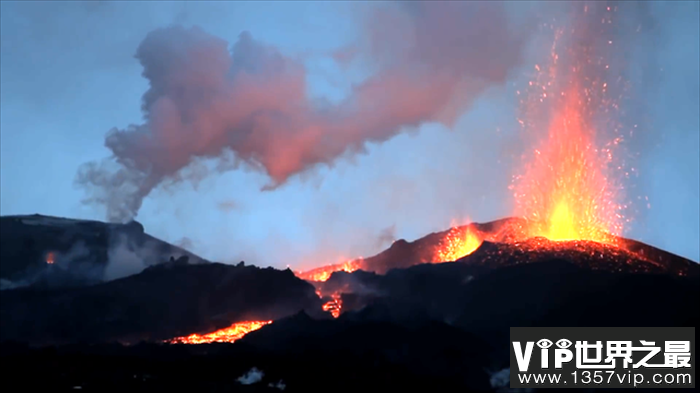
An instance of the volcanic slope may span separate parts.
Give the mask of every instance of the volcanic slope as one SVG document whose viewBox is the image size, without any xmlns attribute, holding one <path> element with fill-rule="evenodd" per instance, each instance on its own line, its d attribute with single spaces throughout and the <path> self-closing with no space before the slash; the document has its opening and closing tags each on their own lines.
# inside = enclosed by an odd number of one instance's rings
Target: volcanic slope
<svg viewBox="0 0 700 393">
<path fill-rule="evenodd" d="M 474 223 L 431 234 L 410 243 L 402 239 L 394 242 L 390 248 L 372 257 L 356 259 L 348 262 L 320 267 L 306 272 L 297 272 L 298 276 L 311 281 L 324 282 L 336 271 L 352 272 L 358 270 L 383 274 L 394 268 L 404 268 L 420 264 L 449 262 L 466 258 L 464 262 L 486 265 L 492 267 L 523 263 L 560 256 L 584 267 L 594 269 L 606 269 L 642 272 L 665 272 L 670 274 L 698 276 L 700 272 L 697 263 L 646 244 L 625 238 L 611 236 L 609 243 L 601 243 L 590 241 L 550 241 L 544 238 L 530 238 L 525 235 L 528 222 L 518 218 L 507 218 L 486 223 Z M 478 257 L 468 258 L 471 254 L 478 254 Z"/>
<path fill-rule="evenodd" d="M 110 277 L 106 272 L 111 251 L 119 250 L 116 257 L 135 257 L 143 268 L 167 261 L 172 256 L 176 258 L 183 256 L 187 257 L 190 263 L 206 263 L 207 261 L 179 247 L 172 245 L 147 234 L 140 223 L 133 221 L 127 224 L 113 224 L 95 221 L 36 215 L 0 216 L 0 290 L 25 285 L 60 287 L 93 284 Z"/>
<path fill-rule="evenodd" d="M 194 333 L 209 332 L 227 327 L 236 322 L 252 320 L 275 320 L 307 309 L 312 316 L 321 313 L 321 301 L 310 284 L 298 278 L 289 270 L 283 271 L 240 264 L 236 266 L 216 263 L 190 265 L 177 263 L 167 263 L 147 268 L 143 273 L 112 281 L 87 287 L 52 289 L 22 288 L 4 291 L 0 299 L 0 341 L 17 341 L 40 345 L 77 343 L 159 341 Z"/>
<path fill-rule="evenodd" d="M 413 319 L 420 315 L 428 319 L 446 321 L 473 332 L 506 338 L 508 327 L 569 322 L 569 326 L 597 326 L 658 325 L 658 320 L 678 322 L 678 326 L 696 326 L 691 311 L 698 305 L 700 264 L 633 240 L 616 238 L 613 245 L 587 241 L 552 241 L 542 238 L 524 238 L 518 235 L 524 221 L 507 219 L 485 224 L 475 224 L 461 231 L 480 232 L 485 240 L 472 252 L 454 262 L 423 263 L 421 257 L 410 259 L 412 249 L 425 255 L 438 255 L 446 237 L 453 235 L 455 230 L 430 235 L 411 243 L 399 241 L 379 255 L 362 261 L 369 271 L 357 270 L 332 272 L 325 281 L 314 282 L 328 309 L 341 318 L 347 313 L 358 311 L 367 315 L 381 314 L 385 318 Z M 408 267 L 386 270 L 387 266 L 403 265 Z"/>
</svg>

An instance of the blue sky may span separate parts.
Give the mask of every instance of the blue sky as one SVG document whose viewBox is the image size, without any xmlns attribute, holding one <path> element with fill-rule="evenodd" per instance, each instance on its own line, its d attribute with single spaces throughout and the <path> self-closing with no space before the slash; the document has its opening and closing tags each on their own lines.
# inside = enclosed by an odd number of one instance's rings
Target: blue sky
<svg viewBox="0 0 700 393">
<path fill-rule="evenodd" d="M 39 214 L 104 220 L 104 210 L 80 202 L 86 194 L 73 183 L 80 164 L 109 157 L 104 138 L 108 130 L 142 122 L 141 97 L 149 87 L 134 53 L 150 31 L 176 23 L 199 26 L 208 33 L 234 44 L 242 31 L 250 31 L 258 41 L 275 46 L 286 56 L 303 59 L 307 74 L 308 94 L 338 102 L 371 71 L 359 66 L 343 72 L 328 54 L 361 39 L 361 23 L 372 4 L 329 2 L 115 2 L 1 2 L 0 214 Z M 510 142 L 517 128 L 517 101 L 514 93 L 526 80 L 524 76 L 542 54 L 534 43 L 506 83 L 494 84 L 480 93 L 451 128 L 435 123 L 414 127 L 380 144 L 368 143 L 366 153 L 339 159 L 331 167 L 321 166 L 293 177 L 275 191 L 259 191 L 270 180 L 265 174 L 244 168 L 208 176 L 195 186 L 188 182 L 157 188 L 145 199 L 137 218 L 151 234 L 174 243 L 183 243 L 194 252 L 211 260 L 304 268 L 362 255 L 368 256 L 388 246 L 379 239 L 388 231 L 408 241 L 448 227 L 454 221 L 488 221 L 510 215 L 513 209 L 508 186 L 514 168 L 513 159 L 523 148 Z M 636 194 L 648 196 L 652 207 L 639 212 L 626 235 L 698 261 L 700 257 L 700 128 L 698 110 L 700 102 L 698 1 L 650 5 L 657 41 L 637 47 L 634 59 L 643 64 L 654 64 L 654 78 L 641 77 L 633 87 L 646 109 L 635 114 L 647 133 L 634 147 L 639 158 Z"/>
</svg>

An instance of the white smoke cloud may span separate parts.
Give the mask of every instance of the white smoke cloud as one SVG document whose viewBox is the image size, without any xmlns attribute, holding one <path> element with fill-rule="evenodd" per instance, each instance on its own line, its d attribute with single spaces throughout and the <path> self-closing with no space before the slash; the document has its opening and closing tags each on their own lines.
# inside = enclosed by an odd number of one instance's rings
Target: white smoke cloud
<svg viewBox="0 0 700 393">
<path fill-rule="evenodd" d="M 169 248 L 168 254 L 161 249 L 162 244 L 153 240 L 147 240 L 141 244 L 131 237 L 123 233 L 117 233 L 112 236 L 109 247 L 107 264 L 104 271 L 103 280 L 108 281 L 114 280 L 140 273 L 149 266 L 167 262 L 170 258 L 177 259 L 186 254 Z"/>
<path fill-rule="evenodd" d="M 104 280 L 109 281 L 140 273 L 147 267 L 146 261 L 158 257 L 155 249 L 147 246 L 145 247 L 135 248 L 131 245 L 128 237 L 123 234 L 115 235 L 108 252 L 108 260 L 106 268 L 104 272 Z"/>
<path fill-rule="evenodd" d="M 237 379 L 238 383 L 245 385 L 249 385 L 257 383 L 261 381 L 264 375 L 262 371 L 254 367 L 245 374 Z"/>
</svg>

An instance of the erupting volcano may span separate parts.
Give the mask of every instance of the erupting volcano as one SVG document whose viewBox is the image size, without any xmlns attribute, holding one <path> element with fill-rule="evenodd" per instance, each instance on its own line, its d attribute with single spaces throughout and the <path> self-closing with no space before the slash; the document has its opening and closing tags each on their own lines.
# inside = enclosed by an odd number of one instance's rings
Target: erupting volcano
<svg viewBox="0 0 700 393">
<path fill-rule="evenodd" d="M 478 224 L 454 226 L 439 239 L 432 252 L 424 253 L 415 263 L 434 263 L 455 261 L 472 253 L 485 241 L 511 243 L 516 242 L 522 247 L 551 247 L 551 242 L 525 241 L 531 238 L 541 237 L 553 241 L 589 241 L 611 245 L 618 244 L 625 220 L 624 214 L 626 207 L 621 179 L 626 173 L 616 153 L 623 140 L 616 116 L 625 81 L 612 75 L 607 60 L 615 44 L 608 37 L 617 8 L 598 4 L 574 6 L 573 22 L 564 27 L 558 27 L 554 24 L 544 24 L 544 31 L 552 34 L 553 40 L 547 66 L 535 65 L 536 76 L 528 82 L 528 88 L 521 103 L 522 117 L 519 121 L 525 139 L 534 143 L 530 153 L 523 155 L 524 161 L 512 184 L 515 206 L 514 216 L 522 219 L 507 220 L 496 228 L 478 228 Z M 313 281 L 327 281 L 333 271 L 378 270 L 370 258 L 317 268 L 298 276 Z"/>
<path fill-rule="evenodd" d="M 524 139 L 532 143 L 530 152 L 523 155 L 523 163 L 510 188 L 514 197 L 514 218 L 502 220 L 493 223 L 456 226 L 445 232 L 431 235 L 412 244 L 405 242 L 376 256 L 323 267 L 297 274 L 300 278 L 319 283 L 327 282 L 333 272 L 363 270 L 385 274 L 388 269 L 424 263 L 439 263 L 456 261 L 473 253 L 485 242 L 504 244 L 497 254 L 508 253 L 524 260 L 534 260 L 540 252 L 562 255 L 570 254 L 593 256 L 592 263 L 608 254 L 620 255 L 629 260 L 640 258 L 648 262 L 633 268 L 639 271 L 648 271 L 663 266 L 634 242 L 621 238 L 627 205 L 621 179 L 628 175 L 619 155 L 623 140 L 618 108 L 626 88 L 624 79 L 612 73 L 610 63 L 615 43 L 609 35 L 617 7 L 598 4 L 575 5 L 571 23 L 544 24 L 544 32 L 553 36 L 548 61 L 545 66 L 535 65 L 536 74 L 522 94 L 520 123 Z M 337 318 L 342 308 L 341 289 L 325 293 L 319 289 L 319 295 L 331 296 L 323 308 Z M 485 257 L 494 261 L 500 258 Z"/>
</svg>

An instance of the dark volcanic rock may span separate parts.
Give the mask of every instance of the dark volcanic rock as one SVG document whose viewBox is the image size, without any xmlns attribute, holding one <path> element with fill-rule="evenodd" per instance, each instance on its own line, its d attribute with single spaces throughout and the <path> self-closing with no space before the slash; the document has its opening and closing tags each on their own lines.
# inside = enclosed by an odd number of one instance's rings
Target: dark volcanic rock
<svg viewBox="0 0 700 393">
<path fill-rule="evenodd" d="M 447 321 L 494 344 L 506 343 L 510 326 L 698 326 L 700 318 L 694 310 L 700 307 L 700 282 L 697 278 L 664 274 L 648 274 L 584 268 L 564 259 L 551 258 L 529 263 L 505 265 L 499 268 L 491 268 L 481 264 L 462 262 L 418 265 L 407 269 L 394 269 L 384 276 L 369 276 L 364 272 L 355 278 L 355 285 L 361 285 L 366 293 L 370 287 L 376 293 L 381 295 L 366 301 L 364 307 L 353 304 L 355 311 L 344 314 L 339 318 L 362 318 L 363 313 L 372 319 L 407 320 L 413 315 L 423 315 L 434 320 Z M 341 275 L 346 283 L 352 283 L 353 272 Z M 351 284 L 344 287 L 347 292 L 353 292 Z"/>
<path fill-rule="evenodd" d="M 31 285 L 38 287 L 67 287 L 89 285 L 113 278 L 114 274 L 120 275 L 129 274 L 118 269 L 107 270 L 111 251 L 118 251 L 112 254 L 112 262 L 119 264 L 123 258 L 137 258 L 140 266 L 146 267 L 166 261 L 171 256 L 187 256 L 190 263 L 206 263 L 207 261 L 187 251 L 157 239 L 145 233 L 142 225 L 135 221 L 125 224 L 112 224 L 95 221 L 70 219 L 38 215 L 0 217 L 0 289 Z M 124 261 L 125 264 L 135 264 L 131 261 Z M 132 274 L 140 272 L 136 269 Z"/>
<path fill-rule="evenodd" d="M 551 241 L 544 238 L 530 238 L 522 241 L 510 243 L 497 243 L 485 241 L 472 253 L 458 260 L 467 264 L 486 267 L 491 269 L 520 264 L 549 261 L 555 259 L 565 260 L 578 266 L 590 270 L 603 270 L 619 273 L 639 273 L 662 274 L 700 278 L 700 265 L 687 259 L 666 252 L 644 244 L 619 237 L 620 246 L 599 243 L 591 241 Z M 631 245 L 634 251 L 628 250 L 627 245 Z"/>
<path fill-rule="evenodd" d="M 130 347 L 102 346 L 78 346 L 40 349 L 0 346 L 0 358 L 6 363 L 4 380 L 5 384 L 20 383 L 26 389 L 69 389 L 75 386 L 94 391 L 191 391 L 204 392 L 227 391 L 281 391 L 274 386 L 283 383 L 286 392 L 356 391 L 369 388 L 391 391 L 421 388 L 430 391 L 482 391 L 489 387 L 487 370 L 489 349 L 472 336 L 445 324 L 429 323 L 410 328 L 386 322 L 364 323 L 314 320 L 297 316 L 262 328 L 234 344 L 214 344 L 193 346 L 144 344 Z M 243 386 L 236 380 L 253 368 L 263 371 L 261 382 Z M 42 369 L 41 378 L 27 378 L 26 370 Z"/>
<path fill-rule="evenodd" d="M 589 270 L 561 260 L 551 261 L 498 269 L 469 284 L 461 296 L 463 302 L 461 315 L 453 323 L 494 343 L 499 342 L 504 345 L 511 326 L 579 326 L 583 327 L 606 326 L 697 326 L 700 321 L 700 317 L 697 312 L 691 312 L 700 306 L 700 282 L 693 278 L 646 274 L 624 274 Z"/>
<path fill-rule="evenodd" d="M 287 391 L 320 391 L 329 387 L 351 390 L 367 388 L 396 389 L 421 388 L 439 391 L 471 391 L 488 389 L 489 372 L 508 367 L 508 330 L 510 326 L 698 326 L 698 281 L 691 278 L 657 274 L 636 274 L 584 269 L 564 260 L 552 260 L 486 270 L 463 263 L 425 265 L 390 272 L 382 283 L 385 297 L 375 297 L 372 303 L 357 311 L 348 312 L 335 319 L 320 320 L 303 312 L 278 320 L 246 336 L 235 344 L 189 345 L 79 346 L 41 350 L 6 344 L 0 347 L 0 356 L 8 366 L 6 383 L 22 379 L 27 387 L 69 388 L 76 385 L 98 390 L 161 391 L 184 389 L 203 391 L 276 391 L 269 386 L 283 380 Z M 449 324 L 431 308 L 437 300 L 452 296 L 457 317 Z M 260 383 L 248 386 L 239 385 L 235 380 L 253 367 L 263 370 L 264 376 Z M 42 378 L 25 380 L 22 373 L 29 369 L 42 369 Z M 402 281 L 411 282 L 395 289 L 390 286 Z"/>
<path fill-rule="evenodd" d="M 42 350 L 4 344 L 0 349 L 0 356 L 8 365 L 6 383 L 22 380 L 27 388 L 69 388 L 76 385 L 101 391 L 177 391 L 280 391 L 269 386 L 282 381 L 289 391 L 315 391 L 342 386 L 342 391 L 367 388 L 396 389 L 420 388 L 441 391 L 471 391 L 488 389 L 489 372 L 508 367 L 508 329 L 512 326 L 698 326 L 700 283 L 693 277 L 585 268 L 565 259 L 553 257 L 523 264 L 513 263 L 492 267 L 464 261 L 391 270 L 385 277 L 367 272 L 337 274 L 335 285 L 352 286 L 362 282 L 368 303 L 335 319 L 320 319 L 310 315 L 321 306 L 312 286 L 293 277 L 291 271 L 217 265 L 152 267 L 140 275 L 82 290 L 106 288 L 83 299 L 112 292 L 133 291 L 134 299 L 145 298 L 163 307 L 168 301 L 180 306 L 170 318 L 162 315 L 152 318 L 136 315 L 128 321 L 144 329 L 177 336 L 167 325 L 185 326 L 175 315 L 195 316 L 198 309 L 207 310 L 200 320 L 210 320 L 217 311 L 234 310 L 242 319 L 244 303 L 250 304 L 248 319 L 276 318 L 272 313 L 261 316 L 262 306 L 251 299 L 264 299 L 278 306 L 292 290 L 284 287 L 286 280 L 296 279 L 294 287 L 309 297 L 309 311 L 282 318 L 250 334 L 234 344 L 198 345 L 74 346 Z M 245 386 L 235 381 L 254 366 L 265 373 L 261 383 Z M 42 378 L 27 380 L 23 370 L 42 369 Z M 98 330 L 112 328 L 103 324 L 85 327 Z M 210 297 L 201 303 L 187 302 L 186 298 L 198 299 Z M 31 328 L 35 324 L 26 319 L 19 325 Z M 14 313 L 0 315 L 3 324 Z M 177 290 L 169 289 L 168 283 L 176 283 Z M 42 323 L 62 323 L 56 318 Z M 33 293 L 19 290 L 5 293 Z M 96 308 L 81 315 L 99 312 Z M 266 279 L 255 278 L 264 272 Z M 0 302 L 5 313 L 4 298 Z"/>
<path fill-rule="evenodd" d="M 303 309 L 320 310 L 321 303 L 310 284 L 297 278 L 290 270 L 281 271 L 270 268 L 238 267 L 222 264 L 178 265 L 174 262 L 149 268 L 140 274 L 105 283 L 82 288 L 46 290 L 32 289 L 18 289 L 4 292 L 0 298 L 0 340 L 20 340 L 36 344 L 53 343 L 123 341 L 162 340 L 193 333 L 207 332 L 226 327 L 235 322 L 250 320 L 270 320 L 280 318 Z"/>
<path fill-rule="evenodd" d="M 398 323 L 386 318 L 348 318 L 322 321 L 313 319 L 304 314 L 299 314 L 274 323 L 247 335 L 239 342 L 242 346 L 249 347 L 251 351 L 273 357 L 282 355 L 287 358 L 318 359 L 331 365 L 330 373 L 334 367 L 338 377 L 326 377 L 328 382 L 342 378 L 344 387 L 351 386 L 359 388 L 371 380 L 385 386 L 390 383 L 405 384 L 411 381 L 429 380 L 437 386 L 458 386 L 469 389 L 485 389 L 489 387 L 486 369 L 489 365 L 491 349 L 481 340 L 459 329 L 440 322 L 416 316 L 411 324 Z M 299 383 L 309 387 L 308 380 L 309 370 L 297 375 L 289 375 L 284 379 L 290 384 Z"/>
</svg>

